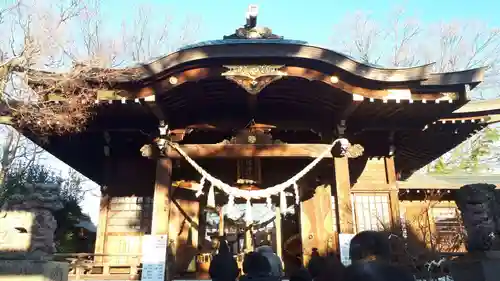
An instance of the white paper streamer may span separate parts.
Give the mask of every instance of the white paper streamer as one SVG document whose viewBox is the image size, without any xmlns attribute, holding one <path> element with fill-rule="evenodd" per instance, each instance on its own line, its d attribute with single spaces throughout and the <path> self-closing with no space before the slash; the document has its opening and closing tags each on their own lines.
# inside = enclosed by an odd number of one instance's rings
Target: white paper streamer
<svg viewBox="0 0 500 281">
<path fill-rule="evenodd" d="M 197 192 L 196 192 L 195 196 L 198 197 L 202 195 L 203 193 L 203 189 L 206 182 L 206 178 L 204 175 L 200 181 Z"/>
<path fill-rule="evenodd" d="M 286 196 L 284 191 L 280 193 L 280 203 L 281 213 L 285 214 L 287 209 Z"/>
<path fill-rule="evenodd" d="M 272 210 L 272 202 L 271 197 L 267 197 L 266 200 L 266 207 L 270 210 Z"/>
<path fill-rule="evenodd" d="M 234 211 L 234 201 L 235 199 L 233 195 L 229 195 L 228 202 L 228 206 L 227 210 L 228 214 L 232 214 Z"/>
<path fill-rule="evenodd" d="M 295 203 L 298 205 L 300 203 L 299 188 L 297 183 L 294 183 L 293 185 L 295 197 Z"/>
<path fill-rule="evenodd" d="M 211 185 L 208 193 L 207 200 L 207 207 L 215 208 L 216 207 L 215 202 L 215 198 L 214 187 L 215 186 Z"/>
<path fill-rule="evenodd" d="M 249 223 L 253 222 L 252 213 L 252 209 L 251 200 L 249 199 L 247 199 L 246 203 L 246 207 L 245 220 L 248 224 Z"/>
</svg>

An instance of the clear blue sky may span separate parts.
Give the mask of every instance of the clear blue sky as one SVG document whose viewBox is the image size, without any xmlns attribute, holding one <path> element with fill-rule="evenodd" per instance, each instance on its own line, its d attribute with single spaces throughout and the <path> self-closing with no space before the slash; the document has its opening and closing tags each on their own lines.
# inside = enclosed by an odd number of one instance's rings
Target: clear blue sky
<svg viewBox="0 0 500 281">
<path fill-rule="evenodd" d="M 193 15 L 201 17 L 204 26 L 198 40 L 220 39 L 223 35 L 232 33 L 235 29 L 244 23 L 244 14 L 249 4 L 259 4 L 259 25 L 272 28 L 275 33 L 290 39 L 304 40 L 314 44 L 328 45 L 331 41 L 333 25 L 350 13 L 358 11 L 371 12 L 373 16 L 382 20 L 388 17 L 395 8 L 403 7 L 408 14 L 422 22 L 457 21 L 469 20 L 485 22 L 492 27 L 500 27 L 500 17 L 498 13 L 500 9 L 500 2 L 493 0 L 468 1 L 464 0 L 418 0 L 402 1 L 380 0 L 312 0 L 306 1 L 300 0 L 263 0 L 259 1 L 233 0 L 215 0 L 211 1 L 203 0 L 156 0 L 144 1 L 122 0 L 105 0 L 103 6 L 103 12 L 107 19 L 122 18 L 133 15 L 138 11 L 126 8 L 148 3 L 156 9 L 155 16 L 159 14 L 157 9 L 164 9 L 164 14 L 178 19 L 188 15 Z"/>
</svg>

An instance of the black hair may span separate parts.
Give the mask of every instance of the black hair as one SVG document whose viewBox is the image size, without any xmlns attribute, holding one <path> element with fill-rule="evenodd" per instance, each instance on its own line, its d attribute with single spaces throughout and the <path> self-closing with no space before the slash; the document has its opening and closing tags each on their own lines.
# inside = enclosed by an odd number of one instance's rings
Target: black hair
<svg viewBox="0 0 500 281">
<path fill-rule="evenodd" d="M 351 260 L 354 261 L 362 260 L 372 256 L 386 261 L 390 260 L 390 245 L 388 240 L 388 236 L 385 232 L 368 231 L 364 231 L 355 235 L 351 241 L 350 244 L 349 252 Z"/>
<path fill-rule="evenodd" d="M 245 255 L 242 267 L 244 273 L 247 274 L 255 274 L 270 273 L 271 271 L 271 267 L 269 262 L 268 259 L 259 253 L 255 252 L 250 252 L 246 254 Z"/>
</svg>

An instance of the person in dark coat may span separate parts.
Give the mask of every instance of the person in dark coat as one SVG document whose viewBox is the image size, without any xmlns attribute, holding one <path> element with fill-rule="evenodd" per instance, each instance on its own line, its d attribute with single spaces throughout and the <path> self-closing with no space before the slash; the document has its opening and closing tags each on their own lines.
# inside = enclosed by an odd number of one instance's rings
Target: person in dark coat
<svg viewBox="0 0 500 281">
<path fill-rule="evenodd" d="M 256 252 L 267 258 L 269 263 L 271 267 L 271 276 L 275 277 L 280 278 L 283 276 L 283 269 L 282 262 L 279 256 L 275 254 L 273 250 L 270 246 L 266 245 L 264 245 L 257 248 Z"/>
<path fill-rule="evenodd" d="M 313 279 L 309 272 L 306 268 L 302 267 L 294 271 L 294 272 L 290 277 L 289 281 L 312 281 Z"/>
<path fill-rule="evenodd" d="M 325 270 L 326 266 L 326 262 L 324 257 L 321 257 L 319 253 L 317 248 L 313 248 L 312 250 L 311 257 L 307 265 L 307 269 L 312 277 L 314 279 L 315 279 L 320 276 L 321 273 Z"/>
<path fill-rule="evenodd" d="M 324 257 L 321 256 L 316 248 L 313 248 L 311 259 L 308 264 L 308 270 L 312 277 L 316 281 L 330 281 L 343 280 L 344 273 L 345 269 L 344 265 L 343 265 L 334 253 L 330 253 Z"/>
<path fill-rule="evenodd" d="M 413 281 L 415 280 L 412 274 L 408 271 L 398 266 L 392 265 L 385 261 L 376 260 L 372 260 L 368 261 L 364 260 L 355 262 L 346 268 L 345 275 L 345 281 Z"/>
<path fill-rule="evenodd" d="M 259 253 L 255 252 L 250 252 L 245 255 L 243 263 L 243 269 L 244 275 L 240 277 L 239 281 L 276 281 L 281 279 L 276 277 L 271 276 L 271 267 L 269 263 L 268 259 Z"/>
<path fill-rule="evenodd" d="M 324 258 L 324 262 L 325 268 L 321 271 L 319 275 L 315 280 L 320 281 L 342 281 L 344 280 L 345 270 L 346 269 L 337 256 L 333 253 L 329 253 Z"/>
<path fill-rule="evenodd" d="M 232 281 L 236 280 L 239 274 L 239 269 L 237 263 L 235 259 L 229 250 L 227 242 L 222 238 L 219 243 L 219 247 L 218 252 L 213 258 L 210 264 L 209 271 L 210 278 L 214 281 Z"/>
</svg>

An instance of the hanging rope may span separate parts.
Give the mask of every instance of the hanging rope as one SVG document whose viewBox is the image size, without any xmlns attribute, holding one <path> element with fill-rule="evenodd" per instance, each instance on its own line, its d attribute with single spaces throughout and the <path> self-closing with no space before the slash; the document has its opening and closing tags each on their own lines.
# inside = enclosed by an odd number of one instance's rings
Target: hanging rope
<svg viewBox="0 0 500 281">
<path fill-rule="evenodd" d="M 223 182 L 210 174 L 193 160 L 177 143 L 172 142 L 168 142 L 168 144 L 186 159 L 186 160 L 202 177 L 197 195 L 201 195 L 204 183 L 207 181 L 211 184 L 211 188 L 216 187 L 224 192 L 232 198 L 244 198 L 248 200 L 255 199 L 266 198 L 266 199 L 279 194 L 289 187 L 294 186 L 297 182 L 299 180 L 309 172 L 325 157 L 329 154 L 334 146 L 339 142 L 345 142 L 348 140 L 342 139 L 336 139 L 315 159 L 295 175 L 286 181 L 281 183 L 264 189 L 256 190 L 244 190 L 234 187 Z"/>
</svg>

